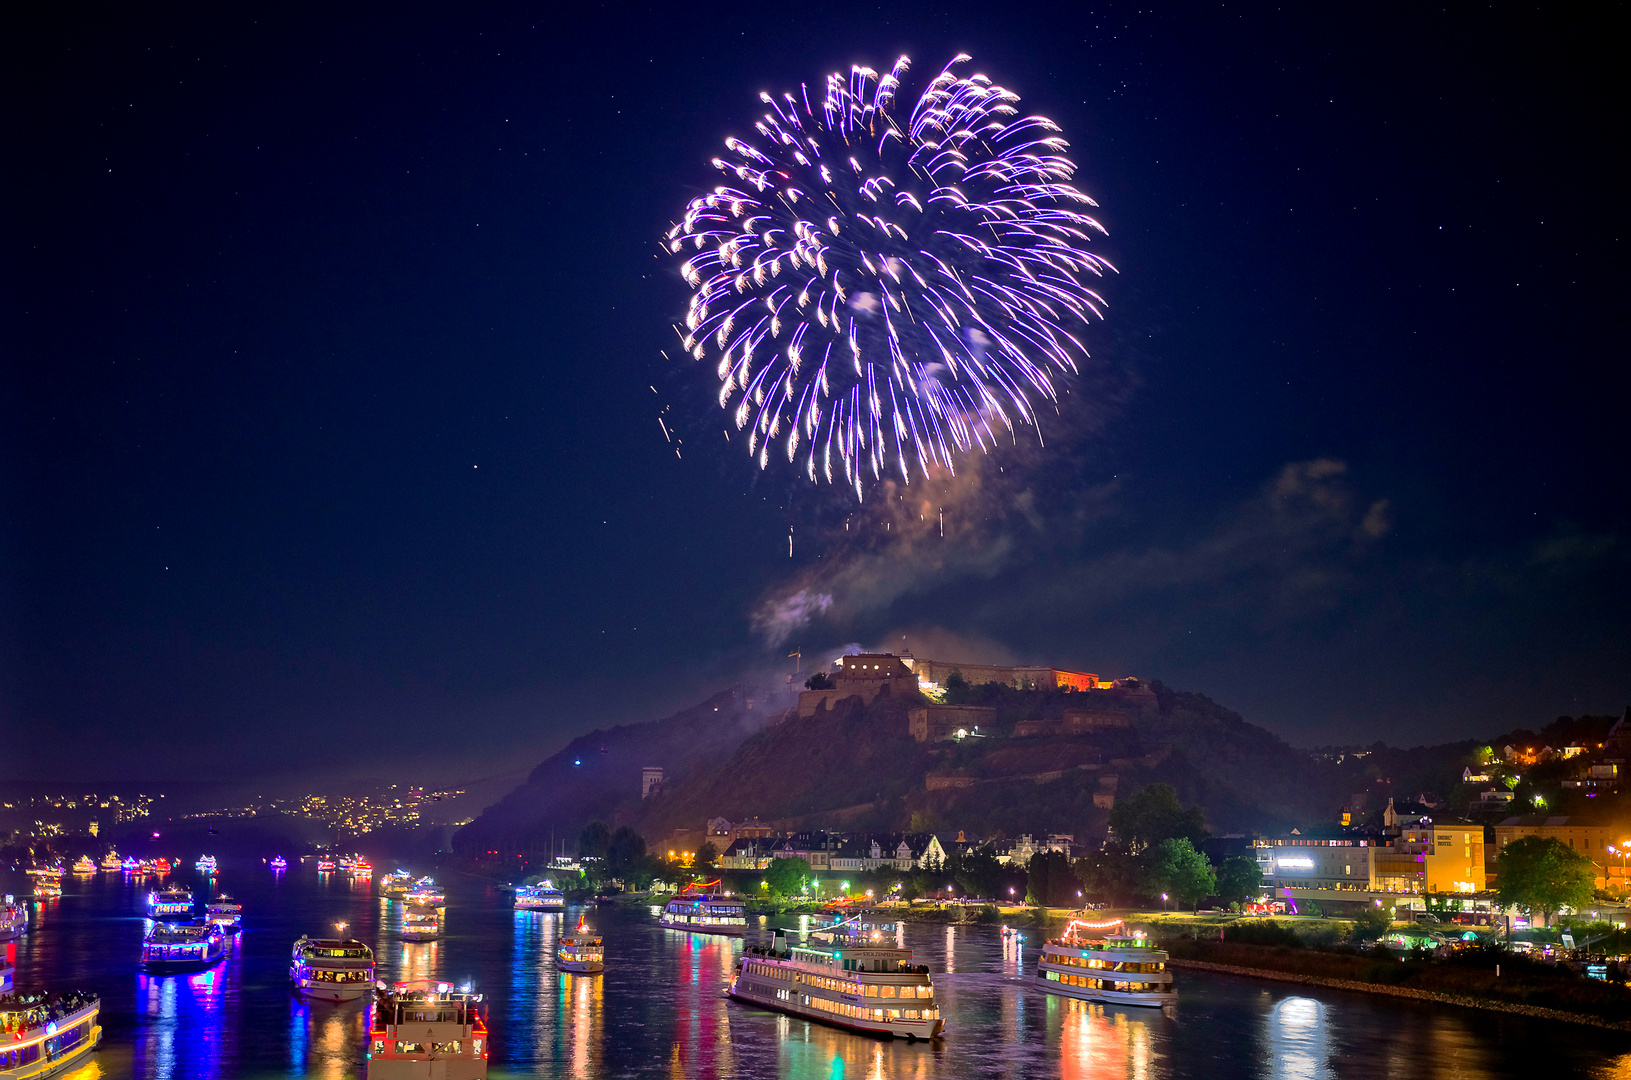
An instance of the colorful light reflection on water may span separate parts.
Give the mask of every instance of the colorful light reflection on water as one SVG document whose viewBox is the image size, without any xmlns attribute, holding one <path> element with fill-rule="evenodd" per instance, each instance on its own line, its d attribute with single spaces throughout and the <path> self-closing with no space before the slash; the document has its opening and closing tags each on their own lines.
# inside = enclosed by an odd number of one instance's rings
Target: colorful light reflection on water
<svg viewBox="0 0 1631 1080">
<path fill-rule="evenodd" d="M 507 895 L 476 879 L 438 873 L 448 895 L 446 933 L 430 943 L 400 941 L 402 905 L 336 874 L 223 866 L 219 883 L 245 905 L 245 927 L 224 959 L 206 972 L 148 976 L 134 966 L 146 922 L 138 915 L 145 886 L 116 874 L 64 881 L 65 895 L 41 908 L 37 928 L 18 943 L 18 983 L 92 989 L 103 994 L 104 1046 L 74 1080 L 125 1077 L 167 1080 L 362 1076 L 370 1005 L 310 1003 L 290 992 L 287 973 L 290 945 L 301 933 L 328 934 L 337 921 L 374 949 L 382 977 L 469 982 L 485 996 L 493 1038 L 493 1077 L 776 1077 L 788 1080 L 926 1080 L 973 1077 L 1133 1080 L 1397 1076 L 1528 1077 L 1534 1073 L 1631 1077 L 1631 1039 L 1611 1033 L 1253 981 L 1180 973 L 1180 1005 L 1170 1013 L 1123 1010 L 1042 994 L 1019 981 L 1034 963 L 1036 934 L 1005 942 L 996 927 L 909 924 L 899 939 L 933 969 L 948 1036 L 934 1045 L 880 1041 L 727 1001 L 723 996 L 741 941 L 660 929 L 649 905 L 588 908 L 587 921 L 606 940 L 609 963 L 605 975 L 570 975 L 554 968 L 556 940 L 580 913 L 514 912 Z M 773 923 L 755 917 L 748 938 L 764 941 Z M 200 881 L 176 874 L 203 897 Z"/>
</svg>

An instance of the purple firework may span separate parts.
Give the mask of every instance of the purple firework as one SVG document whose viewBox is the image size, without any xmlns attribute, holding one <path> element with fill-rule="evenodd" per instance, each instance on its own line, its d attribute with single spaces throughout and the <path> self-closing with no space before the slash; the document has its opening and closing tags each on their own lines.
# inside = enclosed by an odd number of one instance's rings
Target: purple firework
<svg viewBox="0 0 1631 1080">
<path fill-rule="evenodd" d="M 905 481 L 936 464 L 954 472 L 960 454 L 993 447 L 1001 430 L 1012 438 L 1016 424 L 1036 425 L 1036 402 L 1057 400 L 1056 377 L 1077 371 L 1081 328 L 1106 305 L 1086 281 L 1114 267 L 1086 249 L 1091 233 L 1105 231 L 1086 211 L 1097 204 L 1069 182 L 1075 169 L 1057 125 L 1042 116 L 1020 116 L 1017 95 L 980 74 L 960 75 L 953 70 L 971 58 L 959 54 L 927 86 L 903 117 L 896 101 L 908 57 L 883 76 L 863 66 L 827 77 L 824 96 L 760 93 L 769 110 L 755 124 L 758 140 L 727 138 L 729 157 L 712 160 L 728 182 L 693 200 L 665 238 L 694 294 L 680 336 L 696 360 L 715 356 L 721 407 L 730 411 L 763 469 L 774 452 L 801 463 L 810 480 L 842 481 L 862 497 L 865 483 L 895 469 Z"/>
</svg>

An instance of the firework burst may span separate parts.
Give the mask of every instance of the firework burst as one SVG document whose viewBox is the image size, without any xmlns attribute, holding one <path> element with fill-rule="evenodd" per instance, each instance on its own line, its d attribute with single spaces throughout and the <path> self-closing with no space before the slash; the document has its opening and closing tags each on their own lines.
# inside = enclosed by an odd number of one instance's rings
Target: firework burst
<svg viewBox="0 0 1631 1080">
<path fill-rule="evenodd" d="M 1086 352 L 1080 332 L 1106 305 L 1089 283 L 1114 267 L 1086 248 L 1092 234 L 1105 231 L 1087 212 L 1097 204 L 1069 182 L 1075 169 L 1056 123 L 1019 113 L 1019 96 L 979 74 L 957 74 L 970 57 L 959 55 L 928 83 L 907 112 L 896 102 L 909 62 L 904 56 L 884 76 L 864 67 L 828 76 L 822 94 L 759 95 L 769 109 L 755 124 L 757 139 L 727 138 L 728 156 L 712 160 L 728 181 L 692 201 L 665 239 L 693 293 L 680 338 L 696 361 L 714 360 L 720 401 L 762 469 L 782 454 L 814 480 L 846 484 L 860 499 L 868 484 L 896 471 L 905 483 L 937 466 L 955 472 L 959 458 L 1037 423 L 1037 405 L 1058 400 L 1058 378 L 1075 373 Z"/>
</svg>

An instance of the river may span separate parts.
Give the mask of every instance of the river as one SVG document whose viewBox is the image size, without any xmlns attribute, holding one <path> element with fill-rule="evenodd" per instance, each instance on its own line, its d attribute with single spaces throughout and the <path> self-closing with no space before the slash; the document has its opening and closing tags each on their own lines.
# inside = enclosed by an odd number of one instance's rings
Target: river
<svg viewBox="0 0 1631 1080">
<path fill-rule="evenodd" d="M 148 885 L 116 873 L 65 879 L 63 897 L 33 906 L 34 927 L 17 945 L 18 987 L 94 989 L 102 996 L 103 1047 L 74 1078 L 170 1078 L 353 1077 L 364 1074 L 365 1005 L 313 1005 L 291 994 L 286 976 L 291 943 L 302 934 L 329 935 L 337 921 L 374 948 L 382 978 L 429 977 L 472 985 L 484 996 L 492 1034 L 492 1077 L 775 1077 L 797 1080 L 867 1078 L 1091 1078 L 1095 1080 L 1282 1078 L 1465 1078 L 1631 1077 L 1631 1037 L 1592 1028 L 1232 977 L 1178 971 L 1179 1004 L 1168 1013 L 1087 1005 L 1040 993 L 1016 981 L 1034 949 L 1005 950 L 996 928 L 907 924 L 901 940 L 930 966 L 948 1033 L 935 1044 L 879 1041 L 726 1001 L 721 995 L 740 942 L 660 929 L 651 907 L 592 905 L 585 914 L 606 941 L 609 968 L 602 977 L 558 973 L 552 947 L 568 917 L 512 911 L 508 895 L 482 881 L 447 872 L 440 879 L 448 895 L 447 935 L 435 942 L 408 945 L 395 939 L 402 906 L 378 896 L 370 883 L 298 868 L 276 875 L 260 864 L 224 867 L 216 885 L 244 904 L 244 929 L 227 958 L 208 973 L 148 977 L 135 967 L 145 923 L 139 911 Z M 27 893 L 22 875 L 0 874 L 0 890 Z M 189 870 L 173 877 L 204 896 L 203 878 Z M 771 920 L 750 925 L 749 940 L 765 936 Z"/>
</svg>

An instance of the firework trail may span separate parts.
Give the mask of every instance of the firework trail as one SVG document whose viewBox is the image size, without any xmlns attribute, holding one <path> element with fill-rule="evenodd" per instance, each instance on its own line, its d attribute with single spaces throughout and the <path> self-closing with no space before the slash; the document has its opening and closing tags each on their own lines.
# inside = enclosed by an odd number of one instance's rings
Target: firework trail
<svg viewBox="0 0 1631 1080">
<path fill-rule="evenodd" d="M 1059 399 L 1055 379 L 1075 373 L 1086 352 L 1079 333 L 1106 305 L 1088 282 L 1114 267 L 1086 249 L 1091 234 L 1105 231 L 1086 211 L 1097 204 L 1069 183 L 1075 169 L 1057 125 L 1044 117 L 1020 115 L 1017 95 L 980 75 L 953 71 L 971 58 L 961 54 L 932 79 L 907 112 L 896 101 L 909 61 L 903 56 L 885 76 L 861 66 L 827 78 L 823 94 L 759 95 L 769 109 L 755 124 L 758 140 L 728 138 L 729 157 L 712 160 L 728 181 L 690 202 L 665 239 L 693 293 L 680 338 L 695 360 L 714 359 L 721 407 L 729 411 L 761 468 L 783 453 L 813 481 L 842 482 L 861 498 L 868 484 L 897 473 L 904 483 L 936 466 L 955 472 L 959 457 L 1037 423 L 1036 406 Z"/>
</svg>

